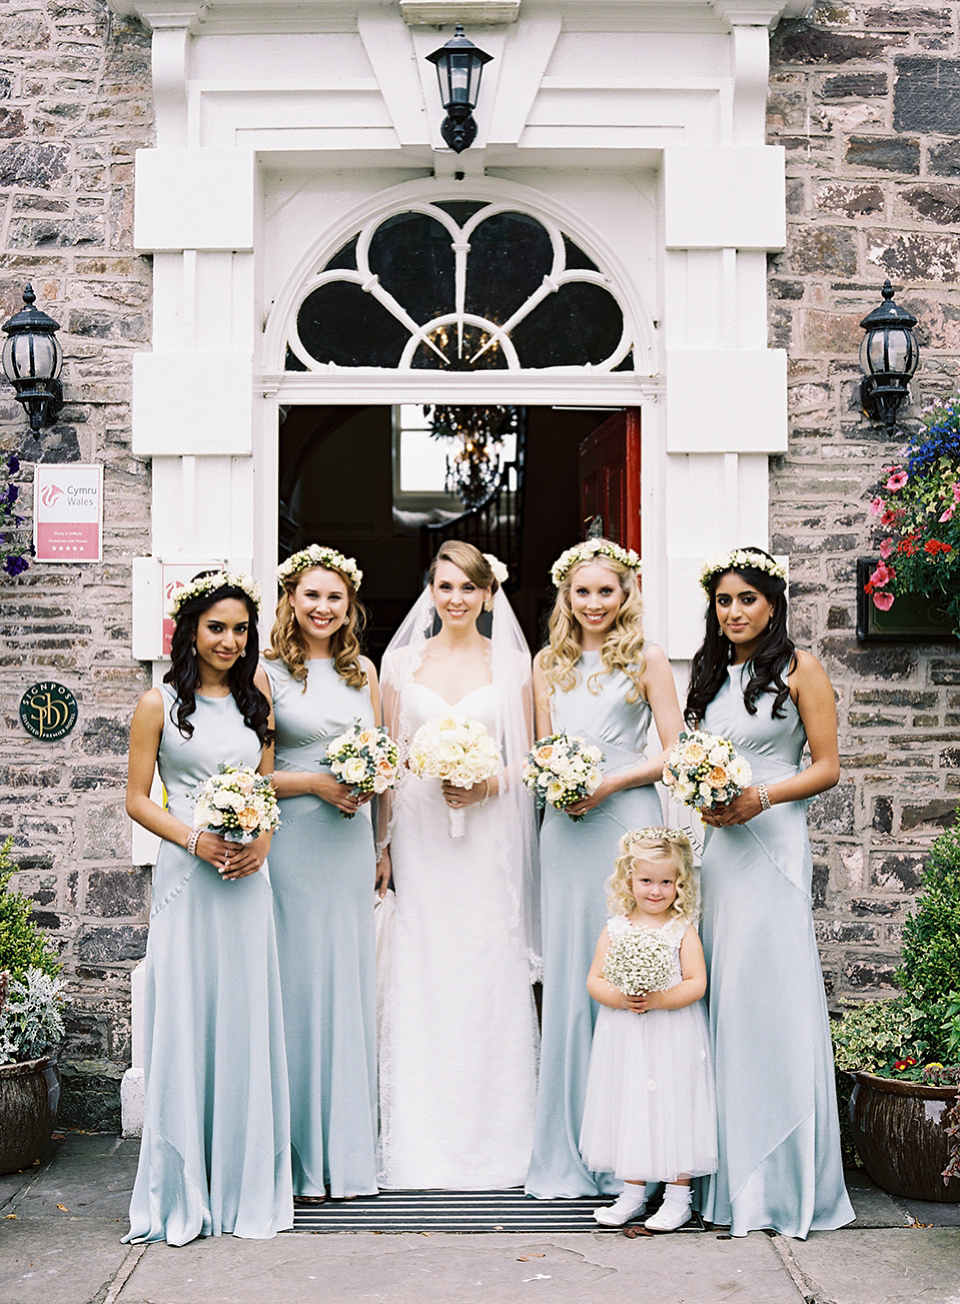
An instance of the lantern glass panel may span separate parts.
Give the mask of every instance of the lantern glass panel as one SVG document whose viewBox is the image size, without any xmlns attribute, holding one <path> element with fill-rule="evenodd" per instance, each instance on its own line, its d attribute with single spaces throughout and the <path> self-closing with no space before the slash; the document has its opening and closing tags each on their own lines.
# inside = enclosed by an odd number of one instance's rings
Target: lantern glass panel
<svg viewBox="0 0 960 1304">
<path fill-rule="evenodd" d="M 472 108 L 475 104 L 475 96 L 471 94 L 471 73 L 473 65 L 472 53 L 468 51 L 455 51 L 449 55 L 449 98 L 448 103 L 468 105 Z"/>
<path fill-rule="evenodd" d="M 915 350 L 912 339 L 905 330 L 898 328 L 889 328 L 869 332 L 862 340 L 860 354 L 862 369 L 869 374 L 887 373 L 911 375 Z"/>
<path fill-rule="evenodd" d="M 59 376 L 62 363 L 62 351 L 54 335 L 42 333 L 23 332 L 8 336 L 3 348 L 2 359 L 4 370 L 8 378 L 46 380 L 53 379 Z"/>
</svg>

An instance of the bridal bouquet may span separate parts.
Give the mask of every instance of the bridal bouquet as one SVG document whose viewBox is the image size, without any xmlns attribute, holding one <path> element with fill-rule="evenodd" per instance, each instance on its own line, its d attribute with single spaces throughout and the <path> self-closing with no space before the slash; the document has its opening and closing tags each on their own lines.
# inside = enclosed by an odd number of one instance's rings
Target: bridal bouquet
<svg viewBox="0 0 960 1304">
<path fill-rule="evenodd" d="M 500 754 L 498 746 L 482 722 L 474 719 L 449 715 L 436 717 L 424 723 L 414 735 L 410 747 L 408 765 L 413 774 L 423 778 L 439 779 L 463 788 L 469 788 L 496 775 L 500 768 Z M 452 838 L 461 838 L 465 831 L 465 809 L 448 807 L 449 832 Z"/>
<path fill-rule="evenodd" d="M 731 741 L 699 730 L 681 732 L 664 768 L 663 779 L 675 800 L 682 804 L 710 811 L 733 800 L 751 781 L 750 765 L 738 755 Z"/>
<path fill-rule="evenodd" d="M 538 809 L 548 803 L 561 810 L 596 791 L 603 779 L 600 767 L 604 756 L 598 747 L 586 745 L 584 739 L 561 731 L 537 741 L 524 760 L 523 781 L 533 792 Z M 570 815 L 570 819 L 581 820 L 584 815 Z"/>
<path fill-rule="evenodd" d="M 269 777 L 258 774 L 249 767 L 237 767 L 221 764 L 217 774 L 207 779 L 200 787 L 194 810 L 193 827 L 214 833 L 228 841 L 246 843 L 279 826 L 279 809 L 277 799 Z"/>
<path fill-rule="evenodd" d="M 370 793 L 381 794 L 396 785 L 399 750 L 383 726 L 363 728 L 357 721 L 351 728 L 332 740 L 327 746 L 325 762 L 339 782 L 352 785 L 352 794 L 358 796 Z M 346 818 L 353 818 L 354 813 L 340 812 Z"/>
<path fill-rule="evenodd" d="M 629 926 L 613 938 L 605 959 L 602 973 L 607 982 L 627 994 L 636 995 L 646 992 L 666 990 L 675 983 L 674 947 L 665 939 L 660 930 L 644 926 Z"/>
</svg>

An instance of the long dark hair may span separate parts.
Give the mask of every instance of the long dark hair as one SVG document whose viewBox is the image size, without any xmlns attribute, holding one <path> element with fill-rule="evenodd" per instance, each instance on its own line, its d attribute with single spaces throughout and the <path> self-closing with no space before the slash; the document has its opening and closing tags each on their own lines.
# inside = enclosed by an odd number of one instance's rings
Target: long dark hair
<svg viewBox="0 0 960 1304">
<path fill-rule="evenodd" d="M 262 747 L 269 745 L 275 735 L 269 726 L 270 703 L 254 682 L 258 662 L 259 646 L 256 605 L 244 590 L 231 584 L 206 592 L 184 602 L 179 611 L 172 640 L 171 652 L 172 664 L 163 681 L 172 685 L 177 696 L 169 716 L 184 737 L 191 738 L 195 728 L 188 718 L 196 711 L 196 689 L 199 683 L 199 671 L 196 657 L 192 652 L 200 616 L 220 600 L 234 598 L 244 603 L 250 617 L 244 657 L 238 657 L 228 674 L 228 684 L 246 725 L 256 733 Z"/>
<path fill-rule="evenodd" d="M 722 634 L 715 606 L 715 595 L 719 580 L 729 573 L 736 574 L 771 602 L 773 610 L 761 643 L 749 664 L 750 678 L 744 690 L 744 704 L 749 714 L 756 715 L 758 699 L 765 694 L 773 694 L 772 717 L 784 718 L 784 705 L 789 694 L 785 678 L 795 664 L 795 646 L 787 634 L 786 581 L 762 570 L 748 566 L 738 566 L 714 573 L 710 579 L 704 641 L 692 660 L 690 683 L 684 713 L 687 724 L 694 728 L 703 718 L 707 708 L 722 686 L 735 655 L 734 645 Z M 746 551 L 769 556 L 764 550 L 752 547 Z"/>
</svg>

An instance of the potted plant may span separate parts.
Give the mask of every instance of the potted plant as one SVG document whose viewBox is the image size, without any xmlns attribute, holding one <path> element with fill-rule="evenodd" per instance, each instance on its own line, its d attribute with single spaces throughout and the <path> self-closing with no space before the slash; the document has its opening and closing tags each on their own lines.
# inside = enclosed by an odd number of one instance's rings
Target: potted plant
<svg viewBox="0 0 960 1304">
<path fill-rule="evenodd" d="M 61 1014 L 63 982 L 57 977 L 60 965 L 48 941 L 30 917 L 32 904 L 27 897 L 9 890 L 9 882 L 17 867 L 10 859 L 11 838 L 0 847 L 0 1174 L 13 1172 L 34 1162 L 50 1139 L 59 1105 L 60 1080 L 55 1057 L 64 1030 Z"/>
<path fill-rule="evenodd" d="M 855 1083 L 850 1099 L 850 1120 L 854 1144 L 868 1173 L 878 1185 L 892 1193 L 923 1200 L 960 1201 L 960 1176 L 956 1175 L 957 1161 L 954 1105 L 960 1088 L 960 820 L 932 846 L 916 905 L 905 921 L 902 963 L 894 976 L 901 993 L 890 999 L 869 1001 L 853 1008 L 832 1025 L 837 1067 L 849 1074 Z"/>
<path fill-rule="evenodd" d="M 878 610 L 889 611 L 898 596 L 913 594 L 935 599 L 947 615 L 955 632 L 960 636 L 960 394 L 928 406 L 920 412 L 921 427 L 901 451 L 902 462 L 888 467 L 879 491 L 869 509 L 889 531 L 879 544 L 881 559 L 864 586 Z"/>
</svg>

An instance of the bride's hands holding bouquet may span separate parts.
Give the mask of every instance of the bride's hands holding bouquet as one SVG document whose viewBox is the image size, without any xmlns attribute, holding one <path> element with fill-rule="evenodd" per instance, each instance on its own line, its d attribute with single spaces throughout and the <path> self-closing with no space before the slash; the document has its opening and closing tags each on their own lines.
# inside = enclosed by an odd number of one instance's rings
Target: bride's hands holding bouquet
<svg viewBox="0 0 960 1304">
<path fill-rule="evenodd" d="M 454 809 L 463 808 L 478 803 L 483 803 L 489 796 L 497 794 L 497 782 L 495 776 L 478 782 L 469 787 L 460 787 L 447 780 L 442 782 L 442 791 L 444 799 L 449 807 Z"/>
</svg>

